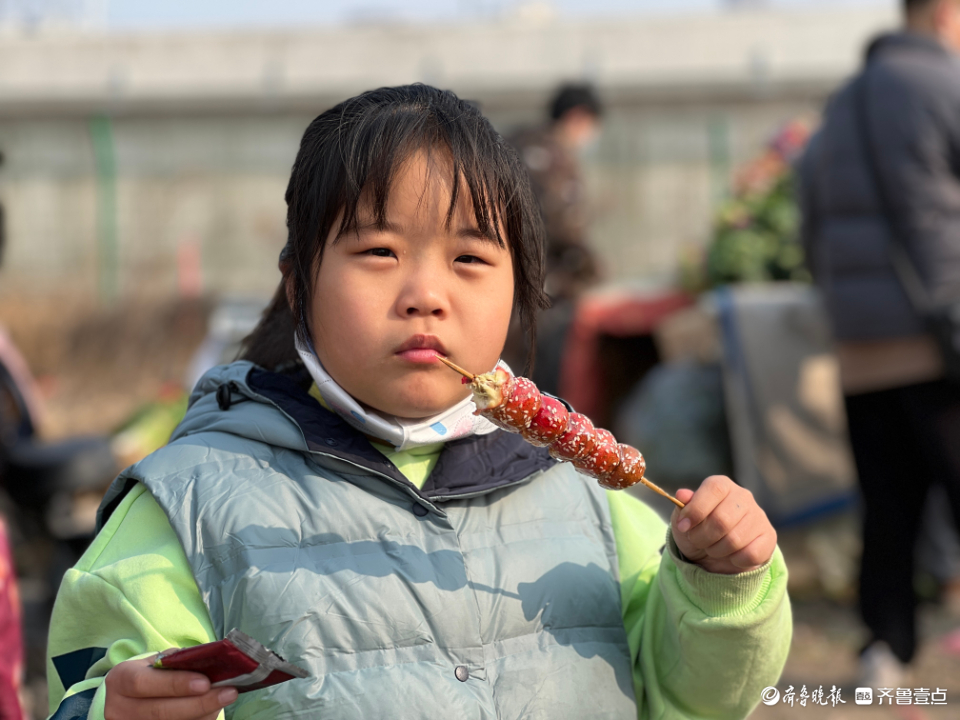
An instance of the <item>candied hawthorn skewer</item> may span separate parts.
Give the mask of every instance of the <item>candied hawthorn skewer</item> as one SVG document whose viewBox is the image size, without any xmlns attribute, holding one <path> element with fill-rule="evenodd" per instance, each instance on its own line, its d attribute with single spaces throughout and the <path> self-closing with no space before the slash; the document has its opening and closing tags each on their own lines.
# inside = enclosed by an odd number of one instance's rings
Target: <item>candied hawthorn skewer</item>
<svg viewBox="0 0 960 720">
<path fill-rule="evenodd" d="M 645 478 L 645 463 L 640 452 L 631 446 L 619 443 L 609 431 L 595 428 L 589 418 L 579 413 L 570 413 L 562 403 L 551 397 L 541 395 L 533 382 L 526 378 L 513 376 L 499 367 L 490 373 L 474 375 L 438 354 L 439 360 L 464 376 L 464 383 L 470 384 L 479 413 L 504 430 L 519 434 L 532 444 L 543 447 L 556 459 L 572 462 L 579 472 L 597 479 L 603 488 L 618 490 L 640 483 L 670 500 L 679 507 L 684 507 L 683 503 Z"/>
<path fill-rule="evenodd" d="M 552 446 L 557 440 L 567 432 L 568 422 L 570 415 L 563 403 L 552 397 L 541 395 L 541 401 L 540 408 L 527 427 L 521 431 L 522 437 L 535 446 L 544 447 Z"/>
<path fill-rule="evenodd" d="M 564 433 L 557 438 L 549 447 L 548 452 L 555 458 L 559 460 L 573 461 L 587 456 L 594 450 L 597 440 L 593 424 L 587 417 L 579 413 L 569 413 L 567 424 Z"/>
</svg>

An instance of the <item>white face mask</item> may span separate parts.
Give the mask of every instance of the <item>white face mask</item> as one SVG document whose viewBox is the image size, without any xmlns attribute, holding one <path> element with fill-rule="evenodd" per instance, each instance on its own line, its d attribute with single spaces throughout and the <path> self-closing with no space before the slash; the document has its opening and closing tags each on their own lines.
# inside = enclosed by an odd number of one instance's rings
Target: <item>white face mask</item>
<svg viewBox="0 0 960 720">
<path fill-rule="evenodd" d="M 599 152 L 601 137 L 599 132 L 594 132 L 589 139 L 582 143 L 577 150 L 577 154 L 581 161 L 589 162 L 594 160 L 597 156 Z"/>
<path fill-rule="evenodd" d="M 488 434 L 498 429 L 484 417 L 473 414 L 476 408 L 471 397 L 431 417 L 418 419 L 406 419 L 380 413 L 362 406 L 329 376 L 322 366 L 313 348 L 303 343 L 297 333 L 295 339 L 296 349 L 324 400 L 343 420 L 362 433 L 382 440 L 400 450 L 477 435 Z M 505 362 L 501 361 L 497 365 L 511 372 Z"/>
</svg>

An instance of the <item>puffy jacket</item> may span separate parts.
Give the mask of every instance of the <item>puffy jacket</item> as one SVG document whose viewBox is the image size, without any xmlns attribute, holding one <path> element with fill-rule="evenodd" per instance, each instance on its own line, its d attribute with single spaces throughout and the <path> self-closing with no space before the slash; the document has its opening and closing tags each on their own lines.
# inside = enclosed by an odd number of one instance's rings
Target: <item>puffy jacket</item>
<svg viewBox="0 0 960 720">
<path fill-rule="evenodd" d="M 117 662 L 167 646 L 209 641 L 237 627 L 308 670 L 312 677 L 241 696 L 226 714 L 235 718 L 467 717 L 472 718 L 686 717 L 743 718 L 780 673 L 789 644 L 790 622 L 782 560 L 741 576 L 715 576 L 676 558 L 675 547 L 661 558 L 664 525 L 640 502 L 623 529 L 614 531 L 614 507 L 603 491 L 518 437 L 502 432 L 448 443 L 423 488 L 413 485 L 361 435 L 319 405 L 294 378 L 237 363 L 212 370 L 201 382 L 170 445 L 122 473 L 103 502 L 101 534 L 76 568 L 67 573 L 54 613 L 50 643 L 51 699 L 56 719 L 102 717 L 104 673 Z"/>
<path fill-rule="evenodd" d="M 876 162 L 901 234 L 907 238 L 907 251 L 931 292 L 942 298 L 960 296 L 960 60 L 935 40 L 907 32 L 878 37 L 869 47 L 864 70 L 836 94 L 828 105 L 822 126 L 801 161 L 801 203 L 803 214 L 803 238 L 811 270 L 824 295 L 836 337 L 841 340 L 865 340 L 916 335 L 924 330 L 905 293 L 888 257 L 892 234 L 881 208 L 864 154 L 856 110 L 859 95 L 857 82 L 865 81 L 871 147 L 876 149 Z"/>
</svg>

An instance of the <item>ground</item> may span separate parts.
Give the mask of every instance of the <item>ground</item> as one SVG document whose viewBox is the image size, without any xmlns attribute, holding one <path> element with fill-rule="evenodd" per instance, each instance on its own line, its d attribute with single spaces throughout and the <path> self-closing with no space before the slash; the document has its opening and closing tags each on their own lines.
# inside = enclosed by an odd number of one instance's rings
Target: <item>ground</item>
<svg viewBox="0 0 960 720">
<path fill-rule="evenodd" d="M 751 715 L 751 720 L 884 720 L 954 720 L 960 716 L 960 652 L 944 647 L 949 633 L 960 631 L 960 615 L 944 606 L 926 606 L 921 609 L 921 625 L 924 639 L 911 674 L 910 688 L 947 689 L 947 706 L 856 706 L 854 702 L 857 652 L 865 639 L 852 604 L 820 600 L 794 602 L 795 627 L 792 647 L 786 668 L 777 687 L 783 694 L 791 684 L 797 694 L 804 685 L 809 693 L 822 685 L 827 696 L 834 685 L 842 689 L 840 697 L 847 703 L 836 706 L 800 706 L 796 700 L 792 708 L 782 702 L 770 707 L 762 705 Z"/>
</svg>

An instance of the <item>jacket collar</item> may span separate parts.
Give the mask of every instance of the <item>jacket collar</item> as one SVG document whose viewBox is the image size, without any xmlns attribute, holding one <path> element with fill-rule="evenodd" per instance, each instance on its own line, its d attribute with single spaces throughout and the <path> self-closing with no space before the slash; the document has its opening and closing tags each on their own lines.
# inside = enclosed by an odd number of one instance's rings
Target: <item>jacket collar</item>
<svg viewBox="0 0 960 720">
<path fill-rule="evenodd" d="M 941 42 L 935 38 L 922 34 L 906 31 L 900 31 L 892 33 L 886 33 L 878 36 L 869 43 L 866 50 L 866 62 L 871 62 L 887 52 L 905 50 L 927 52 L 941 56 L 946 60 L 954 56 Z"/>
<path fill-rule="evenodd" d="M 274 404 L 299 426 L 309 450 L 339 459 L 354 465 L 388 477 L 425 499 L 434 502 L 475 496 L 524 481 L 537 472 L 547 470 L 557 463 L 543 448 L 534 447 L 517 435 L 500 430 L 487 435 L 475 436 L 447 442 L 442 450 L 436 466 L 422 489 L 417 489 L 392 463 L 373 447 L 367 438 L 335 414 L 324 409 L 308 392 L 309 380 L 305 373 L 281 374 L 253 367 L 247 377 L 247 383 L 251 390 Z"/>
</svg>

